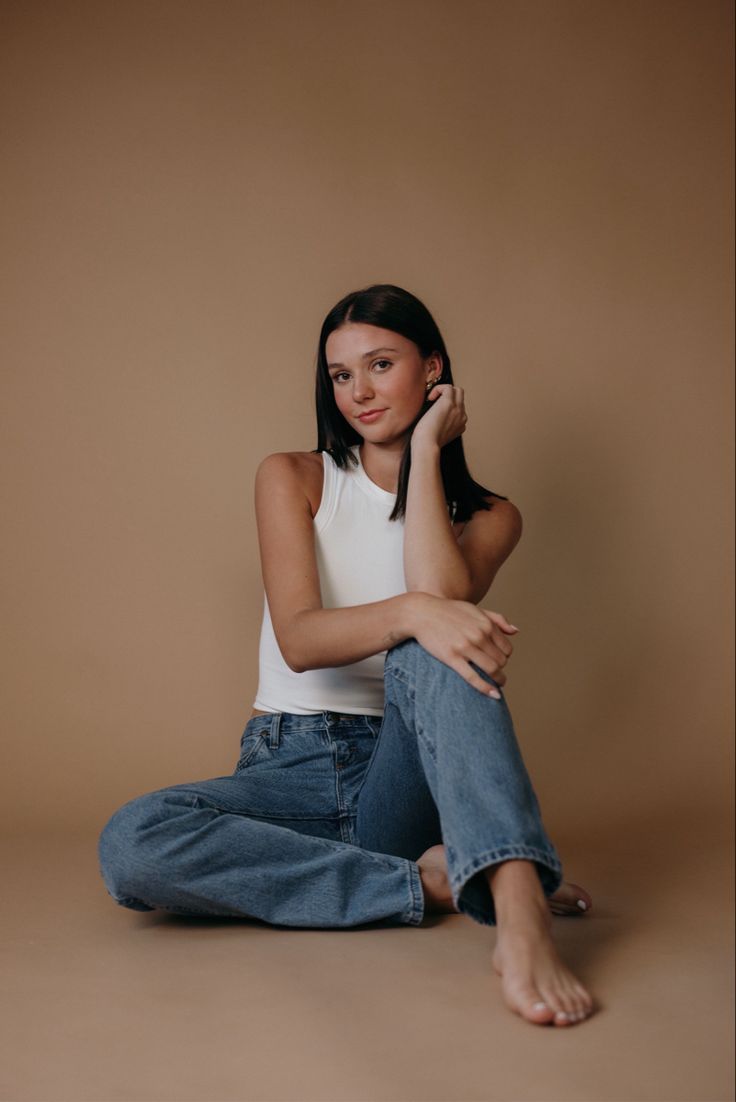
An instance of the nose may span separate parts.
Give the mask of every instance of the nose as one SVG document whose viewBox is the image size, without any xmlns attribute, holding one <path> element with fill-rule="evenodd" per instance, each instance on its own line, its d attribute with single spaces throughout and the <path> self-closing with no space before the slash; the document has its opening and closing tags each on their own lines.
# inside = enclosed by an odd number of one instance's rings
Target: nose
<svg viewBox="0 0 736 1102">
<path fill-rule="evenodd" d="M 372 387 L 370 378 L 362 375 L 356 375 L 354 379 L 353 388 L 353 396 L 356 401 L 362 401 L 371 398 L 374 392 Z"/>
</svg>

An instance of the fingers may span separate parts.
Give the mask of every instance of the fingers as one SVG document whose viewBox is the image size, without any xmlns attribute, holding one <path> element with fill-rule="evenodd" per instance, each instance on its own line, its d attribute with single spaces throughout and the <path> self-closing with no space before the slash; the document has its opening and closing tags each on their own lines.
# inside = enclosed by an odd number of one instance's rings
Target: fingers
<svg viewBox="0 0 736 1102">
<path fill-rule="evenodd" d="M 501 653 L 507 659 L 513 653 L 513 646 L 506 636 L 501 633 L 497 628 L 490 632 L 490 639 L 493 644 Z"/>
<path fill-rule="evenodd" d="M 506 664 L 507 659 L 505 655 L 488 649 L 472 647 L 468 647 L 464 655 L 466 661 L 471 662 L 475 665 L 498 685 L 504 685 L 507 679 L 502 667 Z"/>
<path fill-rule="evenodd" d="M 450 664 L 470 685 L 485 695 L 491 695 L 497 699 L 501 698 L 498 689 L 506 683 L 506 675 L 501 669 L 507 661 L 506 656 L 494 648 L 482 644 L 477 646 L 467 642 L 455 655 L 455 659 Z M 490 684 L 483 678 L 483 673 L 496 684 Z"/>
<path fill-rule="evenodd" d="M 478 617 L 475 624 L 464 632 L 459 650 L 462 657 L 467 659 L 473 648 L 485 656 L 484 670 L 489 661 L 498 667 L 504 666 L 513 651 L 513 643 L 492 620 L 489 624 L 488 619 Z M 484 612 L 487 618 L 490 614 L 485 610 L 477 609 L 473 612 Z M 493 671 L 489 669 L 488 673 L 493 677 Z"/>
<path fill-rule="evenodd" d="M 428 392 L 427 397 L 429 401 L 436 401 L 443 397 L 447 397 L 453 405 L 459 408 L 467 421 L 467 416 L 464 406 L 464 389 L 450 384 L 437 384 Z"/>
<path fill-rule="evenodd" d="M 473 663 L 499 686 L 506 685 L 507 675 L 502 671 L 513 651 L 513 644 L 497 624 L 496 620 L 500 619 L 511 628 L 518 630 L 499 613 L 485 613 L 491 621 L 484 631 L 479 631 L 475 638 L 469 637 L 462 651 L 462 658 L 469 663 Z M 487 684 L 482 688 L 477 679 L 465 677 L 480 691 L 488 692 Z"/>
<path fill-rule="evenodd" d="M 463 389 L 448 383 L 436 384 L 426 393 L 426 401 L 431 406 L 440 407 L 435 425 L 436 439 L 441 448 L 464 432 L 467 425 L 467 416 L 464 405 L 464 394 Z"/>
<path fill-rule="evenodd" d="M 473 687 L 485 696 L 490 696 L 496 699 L 501 699 L 501 692 L 493 685 L 491 685 L 482 678 L 478 673 L 474 671 L 469 662 L 461 660 L 457 660 L 451 664 L 451 667 Z"/>
<path fill-rule="evenodd" d="M 434 633 L 425 641 L 422 632 L 417 635 L 419 642 L 424 643 L 429 651 L 452 668 L 475 689 L 484 695 L 501 699 L 500 688 L 505 685 L 507 679 L 503 669 L 513 651 L 513 644 L 508 636 L 520 630 L 500 613 L 477 608 L 466 602 L 454 602 L 448 609 L 452 614 L 446 627 L 449 631 L 441 632 L 439 638 L 434 638 Z"/>
<path fill-rule="evenodd" d="M 481 609 L 489 619 L 500 627 L 502 631 L 509 633 L 514 633 L 520 630 L 517 626 L 509 622 L 503 614 L 491 610 Z"/>
<path fill-rule="evenodd" d="M 464 404 L 464 389 L 449 383 L 436 384 L 428 393 L 434 394 L 438 397 L 445 395 L 451 399 L 456 404 Z"/>
</svg>

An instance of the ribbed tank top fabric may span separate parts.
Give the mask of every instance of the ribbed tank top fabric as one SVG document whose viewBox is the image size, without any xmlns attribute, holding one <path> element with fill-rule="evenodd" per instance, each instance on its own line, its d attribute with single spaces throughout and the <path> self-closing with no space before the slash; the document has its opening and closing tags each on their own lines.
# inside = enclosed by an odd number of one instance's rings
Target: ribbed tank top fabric
<svg viewBox="0 0 736 1102">
<path fill-rule="evenodd" d="M 327 452 L 323 452 L 323 488 L 321 502 L 314 520 L 315 546 L 323 608 L 337 608 L 379 601 L 406 592 L 403 564 L 404 522 L 388 520 L 397 496 L 384 490 L 369 479 L 360 462 L 359 445 L 351 448 L 359 466 L 341 470 Z M 259 647 L 259 683 L 254 707 L 264 711 L 304 714 L 326 711 L 381 716 L 384 709 L 383 671 L 385 651 L 349 665 L 294 673 L 284 660 L 276 641 L 267 598 L 264 594 L 264 608 Z"/>
</svg>

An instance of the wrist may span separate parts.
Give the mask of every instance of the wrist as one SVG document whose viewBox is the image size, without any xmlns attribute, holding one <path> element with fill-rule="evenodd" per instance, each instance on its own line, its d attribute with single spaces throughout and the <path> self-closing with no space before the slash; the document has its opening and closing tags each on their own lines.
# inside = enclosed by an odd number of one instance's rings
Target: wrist
<svg viewBox="0 0 736 1102">
<path fill-rule="evenodd" d="M 426 613 L 427 604 L 436 599 L 426 592 L 413 590 L 400 595 L 397 599 L 397 620 L 396 624 L 397 636 L 397 642 L 416 637 L 422 618 Z"/>
<path fill-rule="evenodd" d="M 435 440 L 427 440 L 415 434 L 411 437 L 410 446 L 412 460 L 417 458 L 422 461 L 439 460 L 441 449 L 439 443 Z"/>
</svg>

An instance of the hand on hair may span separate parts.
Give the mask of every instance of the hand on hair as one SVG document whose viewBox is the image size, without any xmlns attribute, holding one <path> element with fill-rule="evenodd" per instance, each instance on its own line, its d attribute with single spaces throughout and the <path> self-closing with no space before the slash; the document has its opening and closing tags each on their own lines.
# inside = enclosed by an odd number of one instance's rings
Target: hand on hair
<svg viewBox="0 0 736 1102">
<path fill-rule="evenodd" d="M 414 429 L 411 442 L 412 449 L 423 444 L 430 444 L 440 448 L 463 433 L 467 424 L 467 417 L 464 401 L 464 389 L 446 383 L 437 385 L 429 391 L 428 400 L 432 403 L 430 407 L 421 417 Z"/>
</svg>

